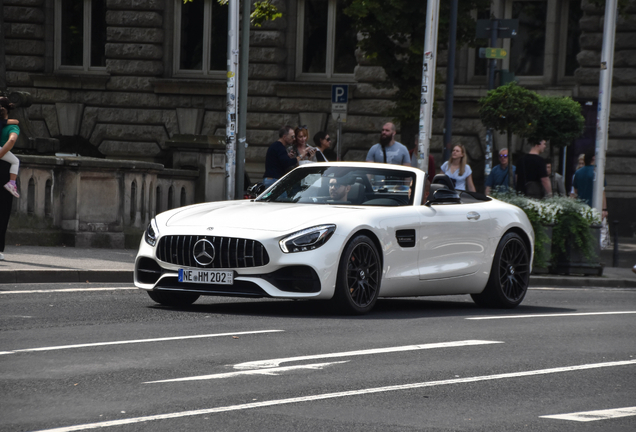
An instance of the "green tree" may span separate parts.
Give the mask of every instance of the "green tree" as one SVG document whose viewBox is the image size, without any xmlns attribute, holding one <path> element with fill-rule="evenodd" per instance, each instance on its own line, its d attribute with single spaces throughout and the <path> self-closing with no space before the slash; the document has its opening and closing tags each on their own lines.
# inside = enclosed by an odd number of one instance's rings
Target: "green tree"
<svg viewBox="0 0 636 432">
<path fill-rule="evenodd" d="M 260 27 L 264 21 L 269 20 L 274 20 L 278 18 L 282 17 L 282 13 L 279 12 L 275 5 L 272 4 L 272 0 L 264 0 L 262 1 L 258 1 L 253 4 L 254 11 L 250 14 L 250 18 L 251 24 L 255 26 Z M 228 0 L 217 0 L 218 3 L 225 6 L 228 2 Z M 183 3 L 193 2 L 195 0 L 183 0 Z"/>
<path fill-rule="evenodd" d="M 512 191 L 514 185 L 513 170 L 513 160 L 512 135 L 515 134 L 524 137 L 531 136 L 535 130 L 540 111 L 540 97 L 534 92 L 526 89 L 513 82 L 489 91 L 487 96 L 479 100 L 479 114 L 482 122 L 487 128 L 491 128 L 501 133 L 506 133 L 509 159 L 509 186 Z"/>
<path fill-rule="evenodd" d="M 540 96 L 539 109 L 539 115 L 537 119 L 536 129 L 529 137 L 530 142 L 538 142 L 543 139 L 550 142 L 550 156 L 552 156 L 553 147 L 560 148 L 569 145 L 576 139 L 580 137 L 583 131 L 585 119 L 581 113 L 581 108 L 580 104 L 569 97 L 558 97 Z"/>
<path fill-rule="evenodd" d="M 358 45 L 368 59 L 376 65 L 384 67 L 387 77 L 384 87 L 396 87 L 395 108 L 390 113 L 401 125 L 403 140 L 406 133 L 409 141 L 415 134 L 419 119 L 424 41 L 427 3 L 410 0 L 345 0 L 346 7 L 343 12 L 353 19 L 357 31 L 363 36 Z M 458 47 L 474 41 L 476 21 L 470 13 L 475 10 L 489 10 L 491 0 L 459 0 L 457 40 Z M 449 28 L 450 2 L 441 2 L 439 18 L 439 31 L 438 46 L 446 47 Z"/>
</svg>

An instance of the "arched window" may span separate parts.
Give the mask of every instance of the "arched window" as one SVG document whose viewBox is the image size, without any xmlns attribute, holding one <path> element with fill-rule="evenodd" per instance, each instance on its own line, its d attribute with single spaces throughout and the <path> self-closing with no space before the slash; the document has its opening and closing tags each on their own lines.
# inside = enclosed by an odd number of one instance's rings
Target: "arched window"
<svg viewBox="0 0 636 432">
<path fill-rule="evenodd" d="M 45 189 L 45 207 L 45 216 L 48 217 L 52 217 L 52 183 L 51 179 L 46 180 Z"/>
<path fill-rule="evenodd" d="M 35 182 L 33 178 L 30 178 L 29 182 L 28 183 L 27 206 L 27 213 L 32 216 L 35 212 Z"/>
<path fill-rule="evenodd" d="M 146 207 L 147 209 L 146 202 L 146 185 L 145 180 L 142 184 L 141 195 L 141 222 L 143 223 L 145 222 L 146 212 Z"/>
<path fill-rule="evenodd" d="M 137 188 L 136 181 L 133 181 L 131 185 L 130 198 L 130 219 L 131 223 L 135 221 L 136 212 L 137 206 Z"/>
<path fill-rule="evenodd" d="M 161 190 L 161 186 L 157 186 L 156 191 L 155 210 L 155 215 L 162 212 L 161 208 L 162 210 Z"/>
<path fill-rule="evenodd" d="M 167 202 L 168 210 L 174 208 L 174 190 L 173 186 L 170 186 L 168 193 L 168 204 Z"/>
<path fill-rule="evenodd" d="M 182 187 L 181 190 L 180 202 L 180 206 L 185 206 L 186 204 L 186 192 L 184 187 Z"/>
</svg>

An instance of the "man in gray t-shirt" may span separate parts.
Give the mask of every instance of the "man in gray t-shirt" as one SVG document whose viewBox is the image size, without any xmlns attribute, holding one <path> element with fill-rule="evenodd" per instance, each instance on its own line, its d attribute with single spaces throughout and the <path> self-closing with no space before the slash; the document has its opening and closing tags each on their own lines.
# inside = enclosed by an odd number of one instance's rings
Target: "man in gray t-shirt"
<svg viewBox="0 0 636 432">
<path fill-rule="evenodd" d="M 366 157 L 367 162 L 387 163 L 392 164 L 408 166 L 411 166 L 411 159 L 407 147 L 400 143 L 395 141 L 396 129 L 394 123 L 388 122 L 383 127 L 380 138 L 380 142 L 371 147 Z"/>
</svg>

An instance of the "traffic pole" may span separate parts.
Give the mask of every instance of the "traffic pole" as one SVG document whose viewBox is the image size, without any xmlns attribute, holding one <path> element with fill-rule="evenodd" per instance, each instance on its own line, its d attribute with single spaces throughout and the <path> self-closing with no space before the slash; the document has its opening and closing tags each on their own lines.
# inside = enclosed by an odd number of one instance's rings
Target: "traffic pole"
<svg viewBox="0 0 636 432">
<path fill-rule="evenodd" d="M 418 146 L 418 167 L 424 171 L 428 171 L 428 159 L 430 144 L 430 139 L 432 135 L 432 118 L 434 97 L 435 77 L 437 46 L 439 9 L 439 0 L 427 0 L 426 29 L 424 45 L 423 67 L 421 92 Z"/>
<path fill-rule="evenodd" d="M 226 161 L 225 165 L 226 183 L 226 200 L 233 200 L 235 195 L 236 144 L 236 138 L 237 130 L 236 123 L 237 89 L 238 85 L 237 76 L 239 59 L 238 32 L 239 15 L 238 0 L 229 0 L 228 15 L 228 34 L 227 57 L 227 88 L 226 111 Z"/>
<path fill-rule="evenodd" d="M 238 127 L 238 137 L 236 151 L 235 198 L 242 199 L 246 187 L 250 185 L 244 185 L 245 165 L 245 157 L 247 145 L 246 136 L 247 112 L 248 84 L 249 47 L 250 17 L 251 0 L 243 0 L 243 13 L 241 21 L 241 34 L 240 55 L 239 68 Z"/>
<path fill-rule="evenodd" d="M 597 124 L 595 148 L 595 161 L 596 167 L 595 172 L 592 207 L 602 212 L 606 156 L 608 137 L 608 128 L 611 98 L 615 34 L 617 14 L 617 0 L 606 0 L 603 41 L 601 57 L 600 72 L 599 95 L 598 101 Z"/>
</svg>

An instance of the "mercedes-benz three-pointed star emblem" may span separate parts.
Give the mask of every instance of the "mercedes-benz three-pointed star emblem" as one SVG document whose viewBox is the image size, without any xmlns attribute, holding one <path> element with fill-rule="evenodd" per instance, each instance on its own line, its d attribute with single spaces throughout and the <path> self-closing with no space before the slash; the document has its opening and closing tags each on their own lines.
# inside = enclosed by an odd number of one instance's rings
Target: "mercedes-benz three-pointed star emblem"
<svg viewBox="0 0 636 432">
<path fill-rule="evenodd" d="M 210 265 L 214 261 L 215 253 L 215 249 L 213 243 L 206 239 L 201 239 L 194 244 L 193 251 L 193 255 L 195 260 L 199 265 L 206 266 Z"/>
</svg>

